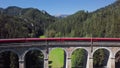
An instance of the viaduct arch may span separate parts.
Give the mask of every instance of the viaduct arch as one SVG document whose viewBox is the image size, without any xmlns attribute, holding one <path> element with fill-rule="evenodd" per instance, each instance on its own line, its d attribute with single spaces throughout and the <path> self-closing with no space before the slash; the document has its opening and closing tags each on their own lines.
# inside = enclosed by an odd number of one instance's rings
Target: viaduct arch
<svg viewBox="0 0 120 68">
<path fill-rule="evenodd" d="M 101 49 L 105 49 L 108 50 L 110 54 L 108 60 L 107 67 L 110 68 L 115 68 L 115 56 L 118 51 L 120 51 L 120 38 L 41 38 L 43 39 L 37 38 L 17 38 L 15 39 L 0 39 L 0 53 L 4 52 L 5 51 L 11 51 L 18 55 L 19 61 L 19 68 L 25 68 L 25 60 L 24 60 L 26 53 L 30 51 L 31 50 L 38 50 L 42 52 L 44 56 L 44 68 L 48 68 L 48 56 L 50 51 L 55 48 L 62 48 L 66 53 L 66 63 L 65 68 L 71 68 L 71 56 L 74 50 L 75 51 L 77 49 L 81 48 L 86 50 L 88 52 L 88 56 L 87 61 L 86 68 L 93 68 L 93 55 L 97 50 L 103 48 Z"/>
</svg>

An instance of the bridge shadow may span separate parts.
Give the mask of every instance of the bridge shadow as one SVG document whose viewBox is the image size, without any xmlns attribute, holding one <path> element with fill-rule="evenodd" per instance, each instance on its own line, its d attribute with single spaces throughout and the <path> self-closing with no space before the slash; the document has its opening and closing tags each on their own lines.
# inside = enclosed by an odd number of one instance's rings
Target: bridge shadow
<svg viewBox="0 0 120 68">
<path fill-rule="evenodd" d="M 42 52 L 38 50 L 32 50 L 28 52 L 27 53 L 25 56 L 25 68 L 44 68 L 44 57 Z"/>
<path fill-rule="evenodd" d="M 118 51 L 115 56 L 115 68 L 120 68 L 120 51 Z"/>
<path fill-rule="evenodd" d="M 11 51 L 3 51 L 5 52 L 1 52 L 0 55 L 0 68 L 19 68 L 18 55 Z"/>
<path fill-rule="evenodd" d="M 107 65 L 110 53 L 107 49 L 99 49 L 96 51 L 95 52 L 93 56 L 93 68 L 107 68 Z"/>
</svg>

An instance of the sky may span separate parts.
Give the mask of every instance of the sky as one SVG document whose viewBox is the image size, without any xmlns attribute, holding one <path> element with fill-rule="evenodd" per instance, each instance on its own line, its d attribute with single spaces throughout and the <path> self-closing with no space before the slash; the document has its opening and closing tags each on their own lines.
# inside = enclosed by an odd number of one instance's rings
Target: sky
<svg viewBox="0 0 120 68">
<path fill-rule="evenodd" d="M 52 15 L 67 14 L 72 14 L 78 11 L 83 10 L 91 12 L 103 7 L 104 7 L 116 1 L 114 0 L 0 0 L 0 7 L 3 8 L 7 8 L 9 6 L 16 6 L 24 8 L 30 8 L 30 7 L 39 9 L 40 10 L 44 10 L 48 12 L 48 13 Z"/>
</svg>

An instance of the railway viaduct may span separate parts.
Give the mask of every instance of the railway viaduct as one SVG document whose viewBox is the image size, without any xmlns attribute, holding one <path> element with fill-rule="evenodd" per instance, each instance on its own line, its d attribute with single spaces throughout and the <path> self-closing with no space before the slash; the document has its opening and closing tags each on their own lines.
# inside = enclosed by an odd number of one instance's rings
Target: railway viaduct
<svg viewBox="0 0 120 68">
<path fill-rule="evenodd" d="M 43 53 L 44 57 L 44 68 L 48 68 L 48 60 L 49 52 L 53 49 L 57 48 L 61 48 L 65 51 L 66 55 L 66 63 L 65 67 L 67 68 L 71 68 L 71 55 L 73 51 L 79 48 L 82 48 L 86 50 L 88 54 L 87 59 L 86 68 L 93 68 L 93 55 L 96 50 L 101 49 L 107 49 L 105 50 L 109 51 L 109 56 L 107 64 L 107 68 L 115 68 L 115 56 L 118 51 L 120 51 L 120 38 L 41 38 L 43 39 L 37 38 L 16 38 L 14 39 L 0 39 L 0 53 L 7 51 L 11 51 L 17 54 L 19 59 L 19 68 L 25 68 L 25 62 L 24 60 L 26 53 L 32 50 L 39 50 Z"/>
</svg>

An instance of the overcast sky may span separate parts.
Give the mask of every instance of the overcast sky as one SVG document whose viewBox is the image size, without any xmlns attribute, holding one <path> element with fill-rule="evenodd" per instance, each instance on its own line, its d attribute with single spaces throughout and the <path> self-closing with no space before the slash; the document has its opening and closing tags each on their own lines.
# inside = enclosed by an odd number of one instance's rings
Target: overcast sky
<svg viewBox="0 0 120 68">
<path fill-rule="evenodd" d="M 0 7 L 5 8 L 7 8 L 9 6 L 16 6 L 24 8 L 28 8 L 31 7 L 36 8 L 40 10 L 44 10 L 48 12 L 48 13 L 52 15 L 65 14 L 72 14 L 80 10 L 90 11 L 88 12 L 94 11 L 98 9 L 106 6 L 116 1 L 114 0 L 0 0 Z"/>
</svg>

